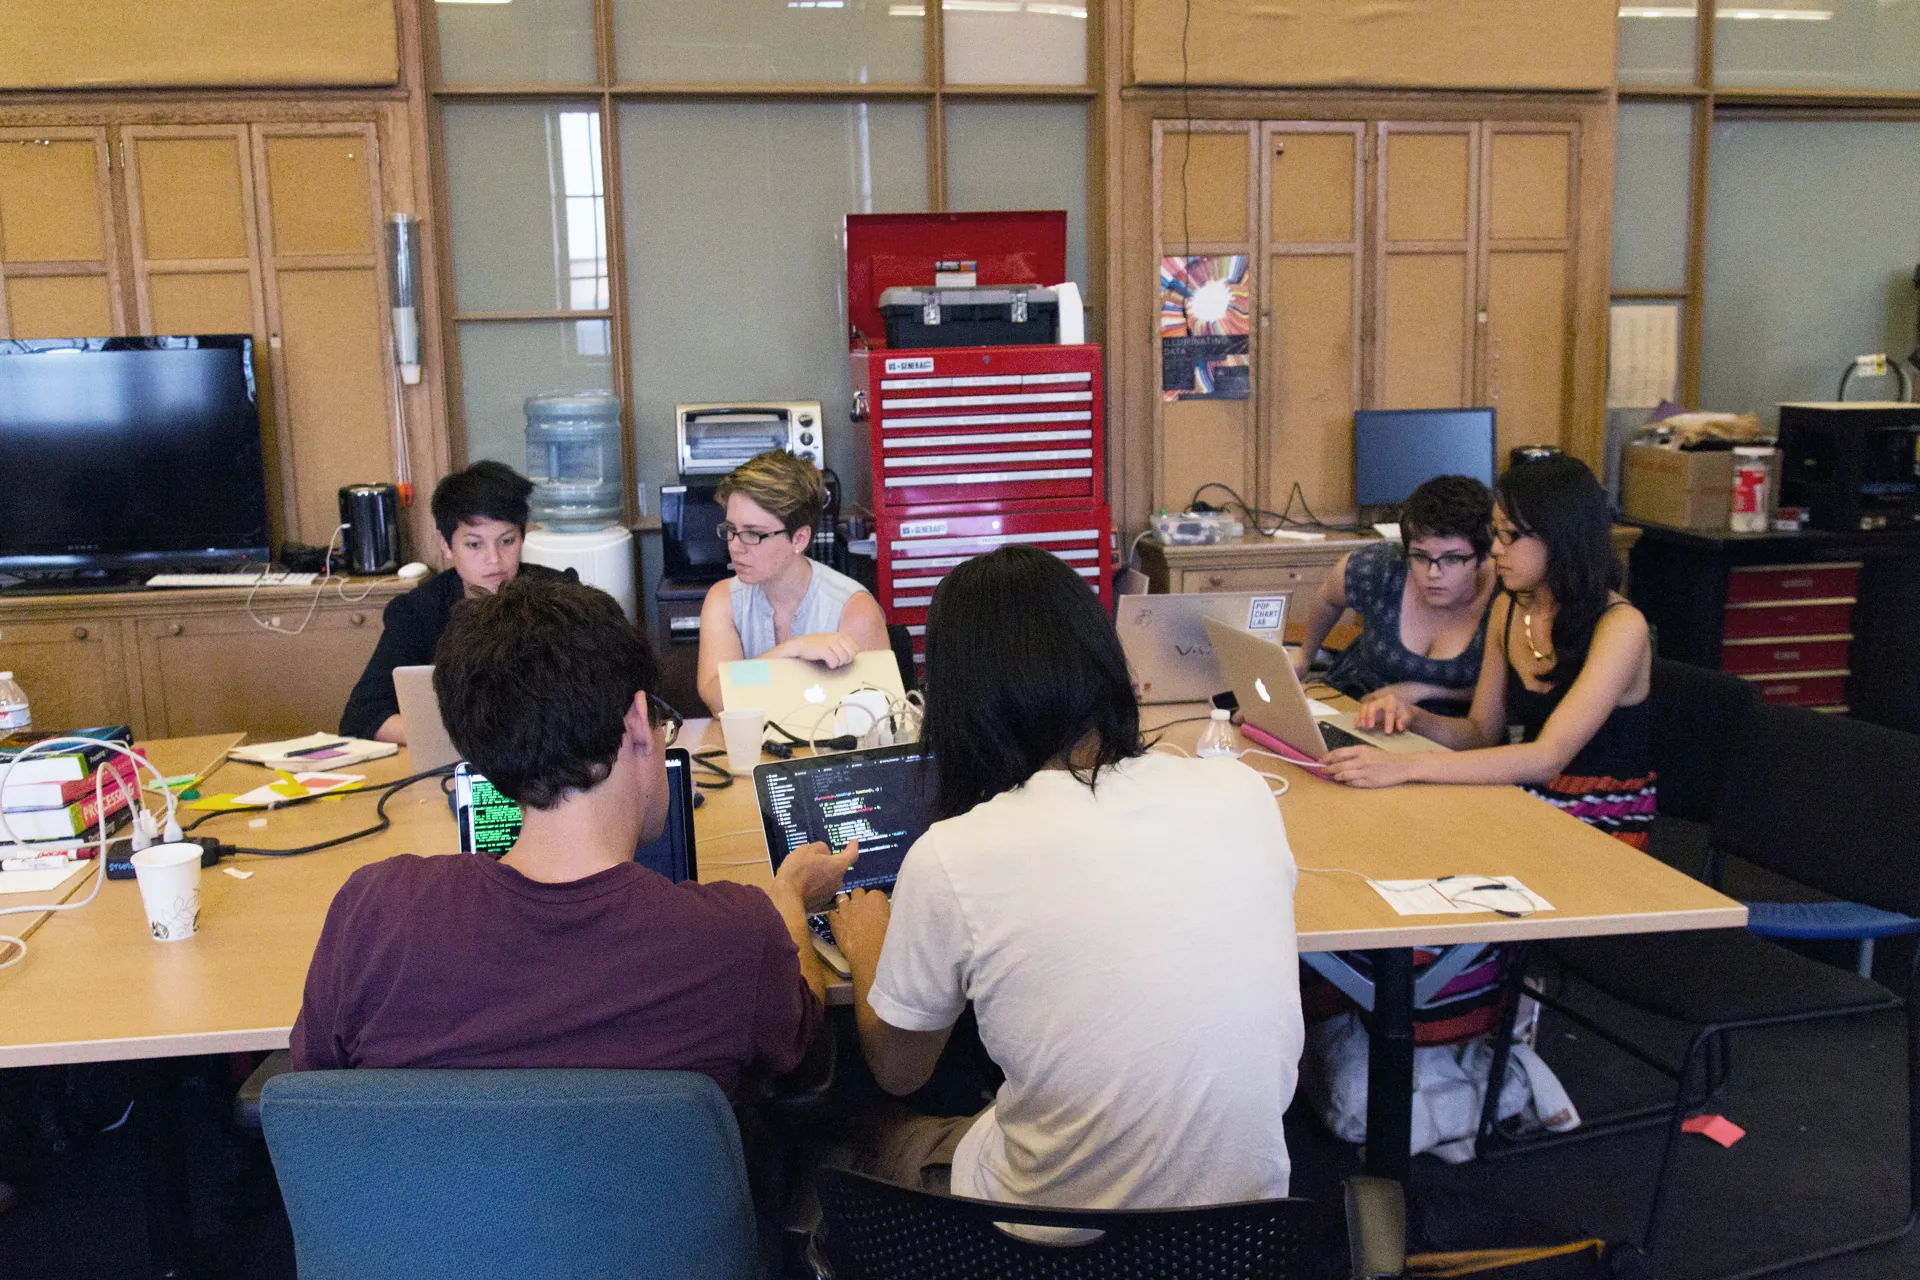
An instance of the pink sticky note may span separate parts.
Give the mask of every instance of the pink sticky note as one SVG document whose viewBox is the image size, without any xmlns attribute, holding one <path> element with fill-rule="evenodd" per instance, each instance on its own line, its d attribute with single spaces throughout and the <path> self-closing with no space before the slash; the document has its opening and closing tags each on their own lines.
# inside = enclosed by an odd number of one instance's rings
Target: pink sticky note
<svg viewBox="0 0 1920 1280">
<path fill-rule="evenodd" d="M 1728 1149 L 1745 1136 L 1746 1132 L 1743 1128 L 1719 1115 L 1702 1114 L 1686 1118 L 1682 1123 L 1683 1132 L 1700 1134 Z"/>
</svg>

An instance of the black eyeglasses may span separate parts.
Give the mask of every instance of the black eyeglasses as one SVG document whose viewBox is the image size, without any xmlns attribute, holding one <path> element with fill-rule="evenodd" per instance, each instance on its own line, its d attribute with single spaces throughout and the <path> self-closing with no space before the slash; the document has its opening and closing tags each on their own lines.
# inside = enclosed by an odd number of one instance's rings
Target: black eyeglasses
<svg viewBox="0 0 1920 1280">
<path fill-rule="evenodd" d="M 1407 553 L 1407 561 L 1413 568 L 1429 572 L 1436 567 L 1449 571 L 1455 570 L 1479 560 L 1479 556 L 1462 553 L 1446 553 L 1436 557 L 1415 551 L 1411 551 Z"/>
<path fill-rule="evenodd" d="M 737 537 L 745 546 L 756 547 L 769 538 L 792 534 L 791 530 L 784 530 L 767 531 L 738 527 L 729 522 L 722 522 L 716 526 L 716 534 L 724 545 Z"/>
<path fill-rule="evenodd" d="M 683 719 L 680 713 L 669 704 L 655 694 L 648 693 L 649 721 L 656 728 L 662 731 L 662 747 L 673 745 L 683 724 Z"/>
<path fill-rule="evenodd" d="M 1532 532 L 1515 528 L 1501 528 L 1496 526 L 1492 530 L 1492 538 L 1503 547 L 1511 547 L 1520 540 L 1532 536 Z"/>
</svg>

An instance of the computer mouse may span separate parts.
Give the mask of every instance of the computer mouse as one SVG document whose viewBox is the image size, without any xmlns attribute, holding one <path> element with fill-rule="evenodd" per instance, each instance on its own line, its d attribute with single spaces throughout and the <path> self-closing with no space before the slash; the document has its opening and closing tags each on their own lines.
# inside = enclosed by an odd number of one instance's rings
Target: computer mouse
<svg viewBox="0 0 1920 1280">
<path fill-rule="evenodd" d="M 400 567 L 396 574 L 403 580 L 414 581 L 424 578 L 431 573 L 430 567 L 422 562 L 414 561 Z"/>
</svg>

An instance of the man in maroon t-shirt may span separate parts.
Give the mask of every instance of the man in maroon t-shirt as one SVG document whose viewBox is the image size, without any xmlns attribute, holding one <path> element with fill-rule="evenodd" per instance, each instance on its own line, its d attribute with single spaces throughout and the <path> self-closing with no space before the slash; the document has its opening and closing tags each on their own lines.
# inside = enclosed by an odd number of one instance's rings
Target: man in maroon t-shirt
<svg viewBox="0 0 1920 1280">
<path fill-rule="evenodd" d="M 731 883 L 676 885 L 633 860 L 633 850 L 663 828 L 668 804 L 663 726 L 650 693 L 659 669 L 646 641 L 608 594 L 582 584 L 524 577 L 457 609 L 436 651 L 435 687 L 450 738 L 471 762 L 525 811 L 521 835 L 505 857 L 403 855 L 362 868 L 350 877 L 333 902 L 310 968 L 290 1047 L 295 1070 L 355 1067 L 618 1067 L 700 1071 L 733 1097 L 746 1072 L 781 1073 L 798 1066 L 822 1022 L 824 976 L 807 937 L 806 914 L 829 903 L 854 855 L 811 845 L 785 858 L 769 892 Z"/>
</svg>

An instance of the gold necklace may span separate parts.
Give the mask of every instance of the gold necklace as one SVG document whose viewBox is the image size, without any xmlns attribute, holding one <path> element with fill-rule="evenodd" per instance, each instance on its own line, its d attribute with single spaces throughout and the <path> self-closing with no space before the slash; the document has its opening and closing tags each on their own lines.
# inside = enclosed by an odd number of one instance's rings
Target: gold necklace
<svg viewBox="0 0 1920 1280">
<path fill-rule="evenodd" d="M 1535 645 L 1531 632 L 1531 619 L 1530 608 L 1523 609 L 1523 631 L 1528 649 L 1536 661 L 1543 662 L 1551 660 L 1553 656 L 1551 649 L 1543 654 Z"/>
</svg>

